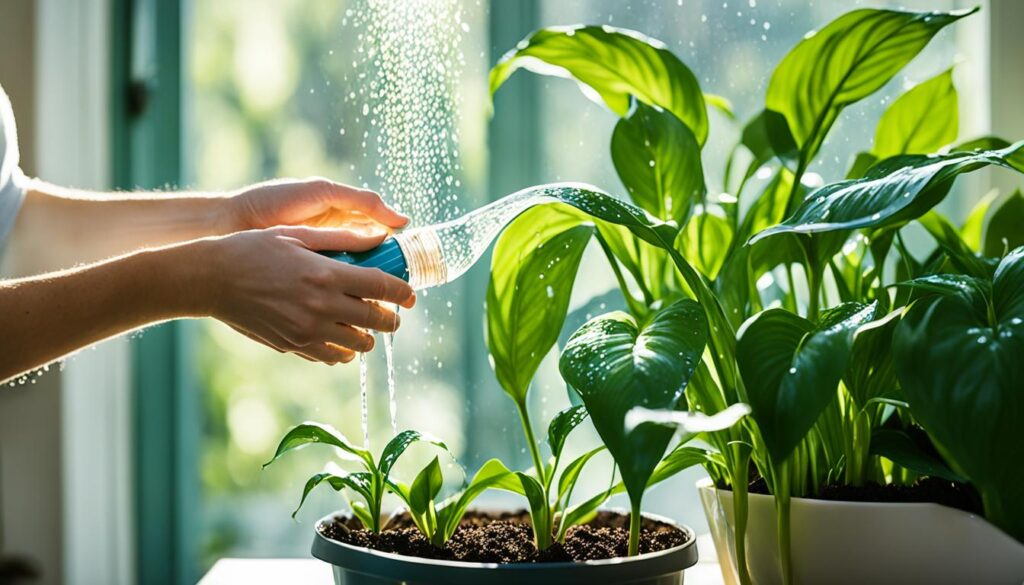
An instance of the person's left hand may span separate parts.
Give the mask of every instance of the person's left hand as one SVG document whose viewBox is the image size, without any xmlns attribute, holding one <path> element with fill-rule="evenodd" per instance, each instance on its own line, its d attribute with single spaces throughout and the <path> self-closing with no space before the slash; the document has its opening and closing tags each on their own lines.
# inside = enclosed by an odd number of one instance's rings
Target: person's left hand
<svg viewBox="0 0 1024 585">
<path fill-rule="evenodd" d="M 336 183 L 321 177 L 302 180 L 280 180 L 257 184 L 247 188 L 230 198 L 231 221 L 237 231 L 283 226 L 341 227 L 370 235 L 385 233 L 404 226 L 408 221 L 407 217 L 384 203 L 377 193 Z"/>
</svg>

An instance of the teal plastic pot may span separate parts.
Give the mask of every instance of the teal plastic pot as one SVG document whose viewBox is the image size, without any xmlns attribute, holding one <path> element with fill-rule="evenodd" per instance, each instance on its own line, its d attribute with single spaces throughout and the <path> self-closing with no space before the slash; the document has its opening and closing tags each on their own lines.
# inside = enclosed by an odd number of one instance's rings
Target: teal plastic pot
<svg viewBox="0 0 1024 585">
<path fill-rule="evenodd" d="M 582 562 L 505 564 L 444 561 L 398 555 L 344 544 L 324 537 L 316 528 L 311 555 L 332 565 L 336 585 L 618 585 L 682 585 L 685 570 L 695 564 L 698 558 L 694 532 L 689 528 L 661 517 L 645 514 L 647 518 L 675 526 L 688 535 L 686 544 L 662 551 L 632 557 Z M 324 517 L 316 523 L 316 527 L 348 514 L 338 512 Z"/>
</svg>

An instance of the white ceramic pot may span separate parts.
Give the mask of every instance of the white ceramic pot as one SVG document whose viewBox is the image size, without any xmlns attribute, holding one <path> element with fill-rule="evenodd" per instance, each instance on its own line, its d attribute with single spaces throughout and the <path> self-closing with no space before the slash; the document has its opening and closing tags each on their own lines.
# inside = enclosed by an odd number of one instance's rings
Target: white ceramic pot
<svg viewBox="0 0 1024 585">
<path fill-rule="evenodd" d="M 931 503 L 902 504 L 861 502 L 839 502 L 794 498 L 791 502 L 791 555 L 794 580 L 797 585 L 889 583 L 909 585 L 917 583 L 961 585 L 1024 584 L 1024 546 L 977 515 Z M 773 497 L 752 493 L 749 497 L 746 556 L 754 585 L 773 585 L 781 582 Z M 732 491 L 715 489 L 709 479 L 697 483 L 726 585 L 737 585 Z"/>
</svg>

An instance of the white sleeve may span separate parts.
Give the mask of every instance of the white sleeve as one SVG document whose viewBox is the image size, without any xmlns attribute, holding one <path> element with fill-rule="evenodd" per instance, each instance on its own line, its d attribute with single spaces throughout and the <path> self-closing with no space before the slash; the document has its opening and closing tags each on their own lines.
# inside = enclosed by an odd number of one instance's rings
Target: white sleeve
<svg viewBox="0 0 1024 585">
<path fill-rule="evenodd" d="M 26 192 L 27 179 L 19 168 L 19 154 L 16 128 L 12 108 L 6 94 L 0 86 L 0 250 L 1 252 L 13 226 Z"/>
</svg>

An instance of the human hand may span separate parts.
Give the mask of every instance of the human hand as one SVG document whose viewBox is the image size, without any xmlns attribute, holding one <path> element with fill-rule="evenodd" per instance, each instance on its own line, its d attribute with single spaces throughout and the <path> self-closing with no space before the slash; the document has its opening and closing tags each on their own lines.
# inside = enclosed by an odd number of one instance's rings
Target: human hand
<svg viewBox="0 0 1024 585">
<path fill-rule="evenodd" d="M 302 180 L 280 180 L 263 183 L 248 187 L 229 199 L 229 217 L 235 231 L 266 228 L 283 225 L 304 225 L 316 227 L 340 227 L 375 235 L 403 227 L 409 221 L 407 217 L 385 204 L 377 193 L 340 184 L 321 178 Z"/>
<path fill-rule="evenodd" d="M 382 301 L 411 308 L 415 302 L 414 292 L 407 282 L 376 269 L 354 266 L 319 255 L 315 250 L 365 251 L 379 245 L 385 235 L 370 236 L 349 230 L 294 226 L 242 232 L 196 243 L 207 247 L 202 254 L 209 259 L 211 288 L 206 313 L 226 323 L 247 336 L 281 352 L 291 352 L 309 360 L 332 364 L 350 362 L 357 353 L 373 349 L 374 337 L 363 328 L 388 332 L 396 330 L 400 323 L 399 315 L 374 301 Z"/>
</svg>

